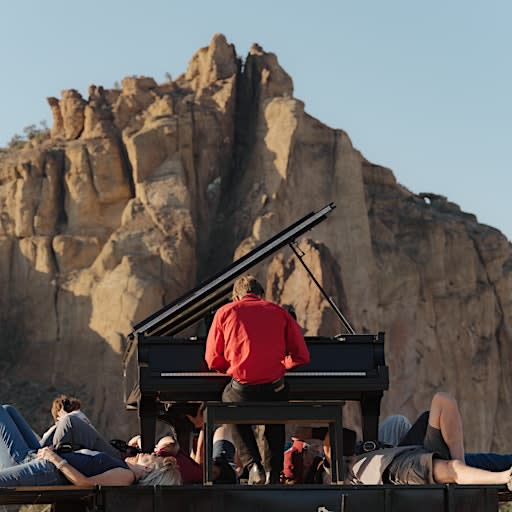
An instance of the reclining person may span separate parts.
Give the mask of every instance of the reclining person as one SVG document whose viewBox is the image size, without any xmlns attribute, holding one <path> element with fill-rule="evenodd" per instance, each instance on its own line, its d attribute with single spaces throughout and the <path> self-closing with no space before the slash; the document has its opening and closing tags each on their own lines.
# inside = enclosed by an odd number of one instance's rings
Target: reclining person
<svg viewBox="0 0 512 512">
<path fill-rule="evenodd" d="M 405 416 L 397 414 L 387 417 L 379 426 L 379 441 L 390 446 L 400 446 L 416 444 L 421 444 L 427 430 L 429 415 L 429 411 L 425 411 L 418 418 L 413 425 Z M 492 471 L 502 471 L 506 470 L 512 466 L 512 453 L 507 453 L 483 452 L 464 453 L 464 462 L 469 466 Z M 434 396 L 434 400 L 439 399 L 439 397 Z"/>
<path fill-rule="evenodd" d="M 357 456 L 349 472 L 349 482 L 356 484 L 380 484 L 384 483 L 405 484 L 422 484 L 447 483 L 492 485 L 493 484 L 511 484 L 512 468 L 494 472 L 469 466 L 464 463 L 464 454 L 462 422 L 456 401 L 447 393 L 436 393 L 432 400 L 427 427 L 421 443 L 380 449 Z"/>
<path fill-rule="evenodd" d="M 0 405 L 0 487 L 62 485 L 68 484 L 83 485 L 129 485 L 133 483 L 148 485 L 181 485 L 181 477 L 176 465 L 176 460 L 171 457 L 160 458 L 150 454 L 141 454 L 123 461 L 118 457 L 113 457 L 106 453 L 87 450 L 58 454 L 48 447 L 38 449 L 36 458 L 24 462 L 29 452 L 39 447 L 39 441 L 28 424 L 14 407 Z"/>
<path fill-rule="evenodd" d="M 196 429 L 200 429 L 196 450 L 191 454 L 186 453 L 180 446 L 175 436 L 169 435 L 163 437 L 155 444 L 154 454 L 161 456 L 172 456 L 176 459 L 184 484 L 203 483 L 204 443 L 204 434 L 202 409 L 200 408 L 195 416 L 187 416 Z M 221 426 L 214 432 L 213 443 L 213 480 L 217 483 L 229 484 L 237 482 L 237 476 L 234 467 L 235 448 L 230 437 L 229 429 Z M 135 436 L 129 441 L 128 445 L 140 449 L 141 445 L 140 436 Z"/>
</svg>

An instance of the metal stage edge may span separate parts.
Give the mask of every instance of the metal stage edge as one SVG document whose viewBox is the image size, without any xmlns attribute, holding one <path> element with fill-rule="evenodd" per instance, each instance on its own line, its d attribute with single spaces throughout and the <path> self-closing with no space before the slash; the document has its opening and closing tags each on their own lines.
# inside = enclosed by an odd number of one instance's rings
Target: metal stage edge
<svg viewBox="0 0 512 512">
<path fill-rule="evenodd" d="M 176 487 L 145 487 L 141 486 L 82 488 L 72 486 L 52 487 L 0 488 L 0 504 L 54 504 L 53 510 L 57 512 L 79 511 L 116 512 L 162 512 L 172 510 L 192 512 L 273 512 L 365 512 L 369 511 L 398 512 L 497 512 L 500 502 L 512 501 L 512 495 L 504 486 L 454 485 L 272 485 L 265 486 L 225 485 L 204 486 L 200 485 L 188 485 Z"/>
</svg>

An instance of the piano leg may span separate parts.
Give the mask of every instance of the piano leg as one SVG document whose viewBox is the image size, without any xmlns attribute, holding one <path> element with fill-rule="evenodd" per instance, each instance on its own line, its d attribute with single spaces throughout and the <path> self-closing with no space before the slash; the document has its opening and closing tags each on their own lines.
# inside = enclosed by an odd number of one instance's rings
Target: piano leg
<svg viewBox="0 0 512 512">
<path fill-rule="evenodd" d="M 376 393 L 364 393 L 360 402 L 361 406 L 362 420 L 363 440 L 378 440 L 378 428 L 380 412 L 380 405 L 383 394 L 381 391 Z"/>
<path fill-rule="evenodd" d="M 152 453 L 154 449 L 155 444 L 157 409 L 157 401 L 156 396 L 144 396 L 140 398 L 138 410 L 139 412 L 139 419 L 142 451 L 148 453 Z"/>
</svg>

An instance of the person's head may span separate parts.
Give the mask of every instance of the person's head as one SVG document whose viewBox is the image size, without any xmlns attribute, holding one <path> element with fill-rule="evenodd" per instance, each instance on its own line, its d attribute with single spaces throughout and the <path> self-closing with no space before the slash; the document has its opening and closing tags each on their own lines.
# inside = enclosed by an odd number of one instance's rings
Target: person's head
<svg viewBox="0 0 512 512">
<path fill-rule="evenodd" d="M 175 458 L 171 456 L 160 456 L 153 454 L 140 453 L 125 460 L 131 470 L 135 475 L 135 483 L 139 485 L 148 485 L 152 486 L 159 485 L 182 485 L 182 478 Z"/>
<path fill-rule="evenodd" d="M 239 300 L 243 297 L 248 294 L 254 294 L 258 296 L 263 297 L 265 293 L 263 287 L 257 280 L 254 276 L 250 275 L 242 276 L 236 280 L 233 287 L 232 296 L 233 301 Z"/>
<path fill-rule="evenodd" d="M 51 412 L 53 418 L 56 423 L 63 415 L 81 409 L 81 401 L 77 398 L 62 394 L 55 398 L 52 403 Z"/>
</svg>

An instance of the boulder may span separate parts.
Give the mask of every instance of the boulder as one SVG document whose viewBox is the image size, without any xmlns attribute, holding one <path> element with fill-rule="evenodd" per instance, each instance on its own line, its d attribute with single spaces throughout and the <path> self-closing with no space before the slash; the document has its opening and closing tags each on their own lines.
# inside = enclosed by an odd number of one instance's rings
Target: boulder
<svg viewBox="0 0 512 512">
<path fill-rule="evenodd" d="M 195 53 L 186 72 L 174 81 L 159 85 L 150 77 L 124 78 L 121 90 L 90 86 L 87 102 L 74 89 L 63 91 L 61 100 L 48 99 L 54 121 L 50 140 L 36 147 L 0 155 L 0 266 L 2 341 L 5 357 L 5 401 L 16 400 L 28 417 L 42 412 L 33 401 L 49 402 L 55 392 L 78 393 L 91 417 L 108 436 L 126 437 L 136 430 L 136 415 L 123 411 L 121 359 L 131 327 L 310 211 L 335 201 L 336 207 L 328 219 L 296 242 L 305 262 L 357 332 L 386 332 L 386 356 L 392 382 L 383 402 L 383 415 L 400 412 L 413 418 L 428 406 L 433 392 L 443 389 L 458 397 L 465 425 L 467 450 L 512 450 L 507 433 L 512 426 L 512 384 L 508 364 L 512 356 L 512 253 L 509 241 L 496 229 L 481 224 L 440 193 L 414 194 L 398 182 L 391 170 L 368 161 L 352 144 L 349 135 L 308 115 L 301 101 L 293 97 L 293 82 L 274 55 L 254 44 L 242 65 L 233 46 L 221 35 L 215 35 L 209 45 Z M 343 331 L 343 325 L 287 247 L 253 270 L 265 285 L 268 299 L 293 305 L 306 334 L 332 336 Z M 358 427 L 358 408 L 352 405 L 344 417 Z M 200 329 L 191 328 L 186 334 L 200 334 Z M 31 376 L 31 386 L 22 384 Z"/>
</svg>

